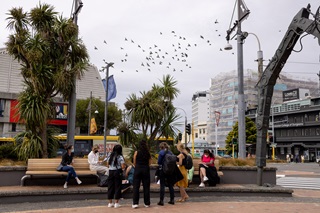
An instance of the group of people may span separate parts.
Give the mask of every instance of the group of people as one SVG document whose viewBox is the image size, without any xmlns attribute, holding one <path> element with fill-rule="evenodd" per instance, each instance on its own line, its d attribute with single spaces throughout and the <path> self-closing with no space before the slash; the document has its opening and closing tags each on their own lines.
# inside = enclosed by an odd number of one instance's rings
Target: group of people
<svg viewBox="0 0 320 213">
<path fill-rule="evenodd" d="M 122 181 L 124 175 L 127 179 L 127 181 L 133 185 L 133 197 L 132 208 L 139 208 L 139 194 L 141 184 L 143 188 L 144 207 L 150 207 L 150 176 L 151 154 L 148 146 L 145 140 L 141 140 L 139 146 L 138 150 L 133 153 L 132 165 L 126 168 L 125 160 L 122 154 L 122 145 L 115 145 L 112 152 L 105 159 L 107 166 L 101 166 L 102 161 L 99 160 L 99 146 L 94 145 L 88 156 L 88 161 L 90 166 L 90 170 L 98 172 L 108 176 L 107 180 L 108 188 L 108 208 L 112 207 L 116 208 L 120 207 L 119 201 L 121 197 Z M 175 201 L 174 186 L 179 187 L 180 193 L 180 198 L 175 202 L 185 202 L 189 197 L 185 189 L 188 187 L 190 176 L 188 175 L 188 171 L 185 167 L 186 163 L 187 155 L 190 155 L 182 143 L 177 143 L 177 149 L 179 153 L 176 157 L 176 167 L 173 173 L 169 175 L 165 174 L 162 169 L 165 162 L 165 155 L 173 153 L 169 150 L 169 146 L 166 142 L 162 142 L 159 146 L 160 150 L 158 154 L 158 169 L 156 173 L 159 178 L 160 186 L 160 199 L 158 205 L 163 206 L 164 204 L 165 187 L 169 187 L 170 200 L 168 204 L 174 205 Z M 214 165 L 214 156 L 209 150 L 205 150 L 200 167 L 200 173 L 201 183 L 198 187 L 203 187 L 205 182 L 209 180 L 209 176 L 212 172 L 211 170 Z M 68 182 L 72 176 L 76 179 L 77 183 L 81 185 L 81 182 L 72 166 L 73 161 L 72 146 L 68 146 L 67 151 L 62 157 L 61 163 L 63 166 L 61 170 L 68 172 L 64 188 L 67 188 Z"/>
</svg>

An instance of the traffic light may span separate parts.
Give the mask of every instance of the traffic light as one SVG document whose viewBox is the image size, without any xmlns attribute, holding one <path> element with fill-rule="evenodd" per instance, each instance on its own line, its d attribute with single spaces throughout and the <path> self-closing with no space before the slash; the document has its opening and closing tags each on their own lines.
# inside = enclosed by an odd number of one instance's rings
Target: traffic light
<svg viewBox="0 0 320 213">
<path fill-rule="evenodd" d="M 182 139 L 182 134 L 180 132 L 178 135 L 178 140 L 181 141 Z"/>
<path fill-rule="evenodd" d="M 237 138 L 233 138 L 232 140 L 232 144 L 236 145 L 237 143 Z"/>
<path fill-rule="evenodd" d="M 186 132 L 189 136 L 191 133 L 191 126 L 192 125 L 188 124 L 186 126 Z"/>
</svg>

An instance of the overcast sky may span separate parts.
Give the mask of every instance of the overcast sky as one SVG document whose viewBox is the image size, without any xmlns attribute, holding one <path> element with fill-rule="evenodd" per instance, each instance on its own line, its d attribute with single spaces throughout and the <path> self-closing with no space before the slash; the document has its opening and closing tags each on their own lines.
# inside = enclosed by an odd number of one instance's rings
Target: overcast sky
<svg viewBox="0 0 320 213">
<path fill-rule="evenodd" d="M 188 120 L 191 121 L 191 99 L 193 94 L 198 91 L 208 90 L 210 85 L 210 78 L 214 78 L 217 74 L 237 69 L 237 45 L 235 40 L 230 41 L 234 49 L 230 51 L 224 51 L 226 31 L 235 20 L 231 20 L 235 0 L 83 0 L 84 5 L 78 19 L 80 34 L 90 54 L 90 61 L 100 69 L 104 64 L 103 59 L 109 62 L 114 62 L 114 68 L 110 68 L 110 75 L 114 75 L 118 92 L 117 97 L 113 100 L 123 109 L 123 105 L 130 93 L 137 93 L 149 90 L 154 82 L 158 84 L 164 75 L 171 74 L 178 82 L 178 87 L 181 93 L 174 103 L 176 107 L 183 108 L 187 113 Z M 264 55 L 265 66 L 273 56 L 293 18 L 300 9 L 310 3 L 312 12 L 315 12 L 320 4 L 318 0 L 245 0 L 246 5 L 251 12 L 248 18 L 242 24 L 242 30 L 256 34 L 259 38 Z M 282 72 L 306 77 L 317 82 L 319 69 L 319 47 L 318 42 L 313 36 L 309 35 L 302 39 L 303 49 L 299 54 L 293 52 Z M 9 35 L 6 18 L 8 10 L 13 7 L 22 7 L 27 11 L 38 4 L 39 0 L 6 0 L 1 2 L 0 13 L 0 47 L 4 47 L 4 43 Z M 257 70 L 257 56 L 258 44 L 255 36 L 249 35 L 244 44 L 244 69 L 252 69 Z M 41 1 L 55 6 L 57 12 L 61 13 L 66 17 L 70 17 L 73 4 L 73 0 L 47 0 Z M 297 44 L 295 49 L 300 51 L 301 45 Z"/>
</svg>

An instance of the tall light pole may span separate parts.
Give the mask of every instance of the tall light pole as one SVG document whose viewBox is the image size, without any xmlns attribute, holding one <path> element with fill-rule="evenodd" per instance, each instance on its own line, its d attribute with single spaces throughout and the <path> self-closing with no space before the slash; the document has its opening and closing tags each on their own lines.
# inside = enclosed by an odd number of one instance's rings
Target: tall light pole
<svg viewBox="0 0 320 213">
<path fill-rule="evenodd" d="M 236 26 L 237 28 L 237 33 L 236 31 L 237 39 L 237 59 L 238 81 L 238 135 L 239 153 L 239 157 L 241 158 L 245 158 L 246 156 L 246 146 L 245 123 L 245 103 L 244 99 L 243 64 L 243 41 L 245 40 L 245 36 L 241 30 L 241 22 L 248 16 L 250 12 L 247 8 L 243 1 L 244 0 L 239 0 L 237 1 L 238 19 L 232 28 L 230 28 L 227 32 L 227 36 L 226 38 L 229 43 L 231 33 L 235 30 Z M 228 42 L 228 44 L 225 48 L 225 50 L 229 50 L 233 48 L 232 47 Z"/>
<path fill-rule="evenodd" d="M 90 135 L 91 120 L 91 114 L 92 100 L 92 91 L 90 91 L 90 96 L 88 110 L 88 119 L 89 117 L 88 122 L 88 135 Z"/>
<path fill-rule="evenodd" d="M 68 116 L 67 121 L 68 119 L 67 132 L 67 138 L 68 144 L 75 146 L 74 145 L 75 126 L 76 108 L 76 75 L 73 80 L 73 86 L 72 91 L 70 95 L 68 107 Z M 83 6 L 83 4 L 81 0 L 74 0 L 74 5 L 73 22 L 77 25 L 78 18 L 78 14 L 79 14 Z"/>
<path fill-rule="evenodd" d="M 176 107 L 176 109 L 179 109 L 183 111 L 185 116 L 185 126 L 184 130 L 185 138 L 185 147 L 187 147 L 187 134 L 186 130 L 187 122 L 187 116 L 185 110 L 179 107 Z"/>
<path fill-rule="evenodd" d="M 90 95 L 89 104 L 87 109 L 88 113 L 88 135 L 90 135 L 91 129 L 91 122 L 92 106 L 92 91 L 90 91 Z M 95 109 L 94 113 L 97 114 L 98 114 L 97 106 L 95 103 Z"/>
<path fill-rule="evenodd" d="M 106 147 L 107 131 L 107 122 L 108 106 L 108 83 L 109 71 L 109 67 L 112 67 L 114 63 L 112 62 L 109 63 L 105 62 L 107 66 L 102 69 L 106 69 L 105 84 L 106 82 L 105 95 L 105 105 L 104 122 L 104 155 L 106 158 Z"/>
<path fill-rule="evenodd" d="M 217 152 L 218 146 L 218 128 L 220 117 L 220 112 L 218 111 L 214 111 L 215 115 L 216 124 L 215 127 L 215 156 L 219 155 L 218 154 L 218 150 Z"/>
</svg>

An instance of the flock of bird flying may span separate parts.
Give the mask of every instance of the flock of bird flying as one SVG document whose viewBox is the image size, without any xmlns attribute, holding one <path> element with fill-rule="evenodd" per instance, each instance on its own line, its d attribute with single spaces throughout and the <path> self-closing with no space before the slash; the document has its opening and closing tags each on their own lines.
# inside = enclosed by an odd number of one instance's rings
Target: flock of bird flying
<svg viewBox="0 0 320 213">
<path fill-rule="evenodd" d="M 139 67 L 135 67 L 135 72 L 146 70 L 150 72 L 157 66 L 170 70 L 174 72 L 183 72 L 188 69 L 191 69 L 192 67 L 188 60 L 190 57 L 190 50 L 204 45 L 213 46 L 213 42 L 209 39 L 203 36 L 204 35 L 199 35 L 200 42 L 195 43 L 189 42 L 187 37 L 178 34 L 174 31 L 170 32 L 159 32 L 159 36 L 171 36 L 170 41 L 173 41 L 170 46 L 170 49 L 159 46 L 161 45 L 156 44 L 145 46 L 135 41 L 134 39 L 125 37 L 123 40 L 124 44 L 118 48 L 122 53 L 122 57 L 119 62 L 125 64 L 130 60 L 130 54 L 126 50 L 130 49 L 131 51 L 133 46 L 134 47 L 143 54 Z M 218 30 L 214 30 L 216 31 L 216 36 L 220 37 L 221 35 Z M 213 47 L 218 51 L 223 51 L 222 48 Z M 219 24 L 218 20 L 214 20 L 214 24 Z M 94 46 L 94 50 L 99 50 L 98 46 Z M 108 45 L 107 41 L 105 40 L 102 42 L 106 45 Z M 122 68 L 121 72 L 126 72 Z M 234 54 L 233 52 L 230 54 Z M 138 54 L 134 54 L 135 56 Z"/>
</svg>

